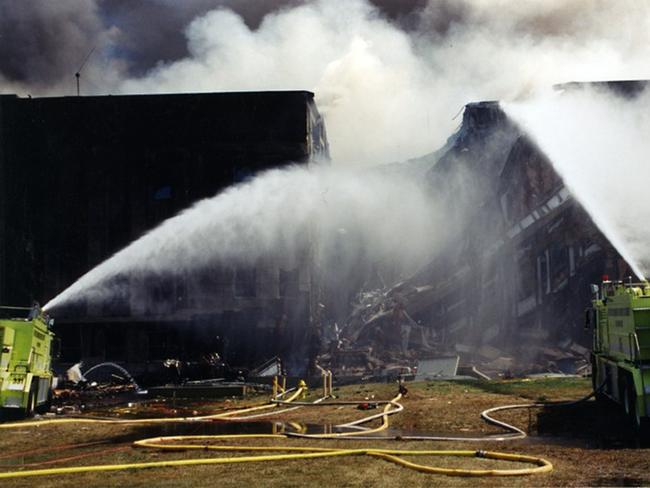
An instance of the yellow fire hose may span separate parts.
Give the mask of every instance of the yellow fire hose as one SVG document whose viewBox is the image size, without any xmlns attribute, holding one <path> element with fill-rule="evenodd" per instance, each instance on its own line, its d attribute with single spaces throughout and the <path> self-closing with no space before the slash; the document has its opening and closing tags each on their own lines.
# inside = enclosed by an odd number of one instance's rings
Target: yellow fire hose
<svg viewBox="0 0 650 488">
<path fill-rule="evenodd" d="M 256 411 L 278 408 L 281 404 L 273 403 L 268 403 L 262 405 L 215 414 L 203 416 L 183 417 L 154 418 L 132 419 L 101 419 L 79 418 L 78 417 L 40 420 L 14 423 L 0 424 L 0 429 L 9 429 L 31 427 L 36 426 L 53 425 L 75 423 L 98 424 L 135 424 L 170 423 L 216 420 L 221 419 L 228 420 L 240 414 Z M 289 397 L 284 401 L 289 403 L 296 399 L 303 393 L 303 389 L 299 388 Z M 272 412 L 269 414 L 275 414 L 279 412 Z M 280 413 L 285 410 L 279 410 Z"/>
<path fill-rule="evenodd" d="M 283 452 L 279 454 L 218 458 L 202 458 L 107 465 L 97 465 L 17 471 L 0 473 L 0 479 L 95 472 L 187 466 L 280 461 L 348 456 L 368 456 L 382 459 L 419 472 L 455 476 L 517 476 L 543 473 L 552 471 L 552 464 L 545 459 L 530 456 L 478 450 L 402 450 L 367 448 L 359 449 L 322 448 L 289 446 L 250 446 L 199 444 L 176 444 L 176 442 L 205 440 L 214 441 L 241 439 L 285 439 L 295 434 L 279 434 L 174 436 L 145 439 L 134 442 L 134 446 L 164 450 L 208 450 L 226 452 Z M 93 419 L 58 419 L 0 425 L 4 429 L 22 427 L 68 423 L 133 424 L 164 422 L 175 422 L 218 419 L 233 420 L 239 414 L 279 407 L 278 402 L 208 416 L 164 419 L 123 419 L 115 420 Z M 531 464 L 536 467 L 513 469 L 463 469 L 434 467 L 405 460 L 402 456 L 438 456 L 473 457 Z M 347 438 L 361 434 L 365 435 L 387 429 L 389 425 L 388 416 L 402 410 L 403 406 L 397 403 L 403 395 L 399 394 L 388 402 L 382 412 L 344 425 L 353 426 L 378 418 L 382 419 L 381 425 L 373 429 L 329 434 L 301 436 L 316 438 Z M 303 394 L 304 388 L 298 388 L 284 403 L 289 403 Z"/>
<path fill-rule="evenodd" d="M 336 427 L 351 427 L 371 421 L 377 418 L 381 418 L 382 422 L 380 426 L 372 429 L 365 429 L 357 431 L 323 434 L 307 434 L 289 433 L 284 435 L 288 436 L 318 439 L 332 439 L 358 436 L 371 434 L 386 430 L 389 426 L 388 416 L 402 411 L 404 407 L 397 402 L 403 397 L 401 393 L 386 404 L 382 413 L 363 418 L 359 420 L 345 424 L 342 424 Z"/>
<path fill-rule="evenodd" d="M 281 446 L 228 446 L 161 443 L 168 442 L 206 439 L 211 441 L 215 440 L 269 438 L 287 438 L 283 434 L 254 435 L 184 436 L 161 437 L 142 440 L 134 443 L 137 447 L 145 447 L 163 450 L 211 450 L 225 452 L 282 452 L 286 454 L 278 454 L 224 458 L 206 458 L 150 462 L 43 469 L 0 473 L 0 479 L 52 475 L 153 468 L 257 462 L 267 462 L 347 456 L 369 456 L 383 459 L 423 473 L 457 476 L 519 476 L 549 472 L 553 469 L 551 463 L 544 459 L 528 456 L 487 451 L 466 450 L 401 450 L 369 448 L 365 449 L 348 449 Z M 462 469 L 437 467 L 414 463 L 404 459 L 400 456 L 437 456 L 472 457 L 534 464 L 534 468 L 506 469 Z"/>
</svg>

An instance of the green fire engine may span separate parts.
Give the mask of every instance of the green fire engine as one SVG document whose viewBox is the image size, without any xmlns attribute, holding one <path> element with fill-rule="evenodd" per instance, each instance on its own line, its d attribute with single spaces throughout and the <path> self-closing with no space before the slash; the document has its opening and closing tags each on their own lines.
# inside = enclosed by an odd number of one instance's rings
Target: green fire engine
<svg viewBox="0 0 650 488">
<path fill-rule="evenodd" d="M 36 305 L 32 308 L 10 307 L 0 307 L 0 413 L 3 417 L 11 413 L 29 416 L 48 409 L 51 398 L 51 392 L 53 377 L 51 366 L 52 350 L 54 335 L 50 330 L 53 321 Z"/>
<path fill-rule="evenodd" d="M 598 396 L 605 396 L 621 404 L 637 429 L 646 429 L 650 414 L 650 283 L 626 283 L 609 281 L 605 276 L 601 285 L 592 285 L 593 299 L 591 308 L 586 311 L 586 324 L 593 328 L 592 380 Z"/>
</svg>

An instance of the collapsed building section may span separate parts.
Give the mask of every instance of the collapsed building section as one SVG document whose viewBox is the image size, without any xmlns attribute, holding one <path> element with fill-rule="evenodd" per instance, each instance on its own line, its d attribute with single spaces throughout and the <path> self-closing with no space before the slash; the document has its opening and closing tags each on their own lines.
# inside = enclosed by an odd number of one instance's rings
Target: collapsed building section
<svg viewBox="0 0 650 488">
<path fill-rule="evenodd" d="M 321 359 L 337 370 L 367 374 L 374 368 L 416 366 L 418 358 L 460 355 L 462 365 L 478 365 L 489 373 L 580 372 L 587 366 L 591 335 L 584 328 L 584 311 L 590 302 L 589 284 L 598 282 L 604 274 L 616 280 L 634 276 L 630 267 L 594 223 L 554 169 L 552 163 L 522 130 L 509 119 L 496 101 L 467 104 L 460 129 L 437 154 L 404 164 L 414 167 L 431 166 L 427 173 L 427 181 L 446 216 L 446 227 L 439 229 L 445 240 L 431 261 L 412 276 L 392 285 L 360 293 L 356 305 L 342 330 Z M 627 85 L 609 84 L 630 96 Z M 573 84 L 562 88 L 574 89 Z"/>
<path fill-rule="evenodd" d="M 371 263 L 360 248 L 351 259 L 323 271 L 308 245 L 287 262 L 269 257 L 250 266 L 216 266 L 188 274 L 114 278 L 121 292 L 107 302 L 83 301 L 54 311 L 62 341 L 63 363 L 117 361 L 139 378 L 166 366 L 171 375 L 207 365 L 213 375 L 221 375 L 226 363 L 249 366 L 277 355 L 288 361 L 290 370 L 302 373 L 320 352 L 319 362 L 345 374 L 408 372 L 422 359 L 451 357 L 451 365 L 477 365 L 486 372 L 575 371 L 585 363 L 589 336 L 583 329 L 583 312 L 589 301 L 589 285 L 605 274 L 618 280 L 632 274 L 629 266 L 593 222 L 531 138 L 509 119 L 496 101 L 467 104 L 459 130 L 434 154 L 379 170 L 420 174 L 444 219 L 432 257 L 415 274 L 390 283 L 397 272 L 389 263 Z M 50 298 L 130 242 L 189 205 L 266 168 L 327 157 L 328 147 L 322 120 L 309 92 L 249 93 L 25 99 L 0 96 L 0 301 L 15 304 Z M 626 84 L 611 86 L 630 94 Z"/>
<path fill-rule="evenodd" d="M 200 199 L 205 198 L 264 169 L 329 157 L 324 123 L 309 91 L 266 92 L 43 98 L 0 96 L 0 303 L 27 304 L 52 298 L 88 271 L 143 234 Z M 307 341 L 313 304 L 310 254 L 307 250 L 287 264 L 270 260 L 243 267 L 215 267 L 184 276 L 118 277 L 120 293 L 108 302 L 83 301 L 51 312 L 56 318 L 56 331 L 62 340 L 62 361 L 70 363 L 83 359 L 90 364 L 108 359 L 125 364 L 133 374 L 144 373 L 169 358 L 191 361 L 207 356 L 245 365 L 281 352 L 288 340 L 299 344 Z"/>
</svg>

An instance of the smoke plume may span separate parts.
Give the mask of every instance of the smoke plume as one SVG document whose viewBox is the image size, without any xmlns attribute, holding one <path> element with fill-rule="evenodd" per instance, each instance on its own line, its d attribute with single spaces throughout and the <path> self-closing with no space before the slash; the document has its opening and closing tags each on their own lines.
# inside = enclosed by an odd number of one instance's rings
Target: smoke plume
<svg viewBox="0 0 650 488">
<path fill-rule="evenodd" d="M 432 217 L 423 211 L 436 205 L 410 184 L 390 186 L 391 178 L 366 178 L 340 169 L 357 164 L 373 165 L 416 157 L 438 149 L 459 123 L 454 117 L 468 101 L 499 99 L 508 102 L 520 101 L 554 83 L 575 80 L 650 78 L 647 61 L 650 57 L 650 5 L 636 1 L 541 0 L 525 2 L 510 0 L 281 0 L 266 3 L 250 0 L 145 0 L 137 3 L 114 0 L 0 1 L 0 93 L 67 95 L 74 93 L 74 74 L 92 50 L 81 75 L 81 94 L 185 92 L 237 90 L 305 89 L 315 91 L 318 107 L 325 117 L 336 169 L 294 169 L 270 173 L 199 204 L 150 233 L 83 278 L 67 296 L 131 266 L 148 269 L 154 262 L 194 266 L 208 258 L 182 240 L 198 239 L 219 259 L 255 259 L 279 245 L 291 247 L 301 242 L 312 219 L 326 221 L 324 235 L 345 235 L 337 230 L 358 225 L 377 257 L 385 256 L 397 236 L 429 231 Z M 511 113 L 528 128 L 593 215 L 609 215 L 598 224 L 627 245 L 629 259 L 648 269 L 638 243 L 649 240 L 632 232 L 629 217 L 644 218 L 643 210 L 622 205 L 611 213 L 601 212 L 598 199 L 613 194 L 605 181 L 584 183 L 612 171 L 611 160 L 629 161 L 628 174 L 643 174 L 640 156 L 646 148 L 634 125 L 642 115 L 623 112 L 613 115 L 596 101 L 588 110 L 586 101 L 570 103 L 566 97 L 562 103 L 551 99 L 547 108 L 531 104 Z M 613 184 L 621 201 L 631 194 L 642 196 L 641 177 L 629 183 L 622 178 Z M 422 237 L 422 248 L 401 248 L 400 256 L 421 256 L 432 237 Z M 608 140 L 598 135 L 618 135 L 602 152 L 593 151 Z M 330 200 L 331 187 L 344 192 Z M 616 141 L 636 141 L 623 149 Z M 249 228 L 241 222 L 265 222 Z M 565 124 L 564 133 L 554 129 Z"/>
<path fill-rule="evenodd" d="M 508 0 L 411 0 L 403 2 L 392 0 L 278 0 L 273 2 L 210 0 L 122 2 L 118 0 L 63 0 L 56 2 L 37 0 L 26 2 L 0 3 L 0 89 L 5 92 L 57 95 L 74 93 L 74 74 L 88 52 L 96 47 L 81 75 L 83 94 L 214 91 L 227 90 L 306 89 L 315 91 L 320 109 L 325 114 L 335 160 L 373 164 L 419 156 L 439 147 L 456 126 L 454 116 L 467 101 L 495 99 L 515 100 L 549 84 L 571 80 L 641 78 L 650 76 L 646 64 L 650 50 L 650 7 L 642 1 L 567 1 L 555 0 L 523 2 Z"/>
<path fill-rule="evenodd" d="M 69 90 L 73 87 L 74 74 L 92 48 L 106 44 L 106 32 L 97 13 L 97 4 L 81 0 L 63 0 L 55 2 L 44 0 L 35 0 L 26 2 L 4 1 L 0 3 L 0 91 L 32 91 L 45 94 L 63 88 L 66 78 Z"/>
</svg>

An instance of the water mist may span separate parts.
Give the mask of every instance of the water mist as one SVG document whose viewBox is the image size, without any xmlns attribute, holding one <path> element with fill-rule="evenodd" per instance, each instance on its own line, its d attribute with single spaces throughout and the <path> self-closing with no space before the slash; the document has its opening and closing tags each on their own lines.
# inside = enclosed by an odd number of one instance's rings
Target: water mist
<svg viewBox="0 0 650 488">
<path fill-rule="evenodd" d="M 118 292 L 115 277 L 136 277 L 164 273 L 179 274 L 218 264 L 229 266 L 254 266 L 259 259 L 292 260 L 304 249 L 315 245 L 315 255 L 326 261 L 318 264 L 325 270 L 328 266 L 327 259 L 347 260 L 345 253 L 362 249 L 365 259 L 371 262 L 386 262 L 407 272 L 426 260 L 435 247 L 438 225 L 434 203 L 417 178 L 394 168 L 354 169 L 328 165 L 312 165 L 270 170 L 246 182 L 229 188 L 213 197 L 200 201 L 182 213 L 167 220 L 86 274 L 47 304 L 46 309 L 86 299 L 102 302 Z M 349 247 L 343 242 L 348 234 L 355 241 Z"/>
<path fill-rule="evenodd" d="M 650 93 L 646 92 L 634 98 L 620 96 L 601 90 L 584 89 L 547 94 L 524 103 L 504 104 L 504 109 L 525 131 L 548 157 L 574 196 L 583 206 L 596 224 L 628 263 L 639 278 L 650 275 L 650 206 L 647 201 L 650 166 L 648 159 L 650 152 Z"/>
</svg>

